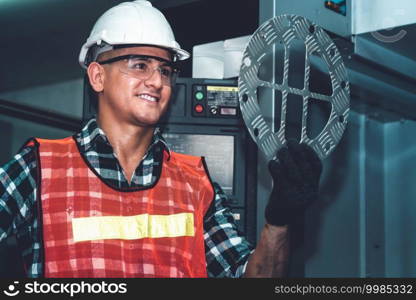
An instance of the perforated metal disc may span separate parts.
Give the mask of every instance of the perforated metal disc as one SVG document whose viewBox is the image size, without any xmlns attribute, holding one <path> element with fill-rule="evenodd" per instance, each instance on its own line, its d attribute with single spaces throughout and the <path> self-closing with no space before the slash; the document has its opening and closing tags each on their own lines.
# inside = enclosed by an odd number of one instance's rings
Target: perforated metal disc
<svg viewBox="0 0 416 300">
<path fill-rule="evenodd" d="M 321 159 L 326 158 L 334 149 L 340 140 L 346 127 L 349 110 L 350 95 L 346 69 L 341 56 L 336 46 L 323 29 L 302 17 L 294 15 L 282 15 L 271 19 L 262 24 L 251 37 L 243 55 L 242 63 L 239 76 L 239 99 L 242 115 L 246 125 L 252 137 L 269 160 L 273 158 L 278 150 L 286 143 L 286 114 L 288 94 L 292 94 L 302 97 L 303 101 L 302 124 L 300 142 L 305 143 L 312 147 Z M 264 87 L 279 90 L 281 94 L 281 115 L 279 131 L 274 132 L 266 122 L 261 112 L 258 100 L 258 87 Z M 278 41 L 284 48 L 283 80 L 281 84 L 258 79 L 259 69 L 265 58 L 265 53 L 271 50 Z M 305 45 L 305 64 L 303 89 L 290 86 L 288 78 L 289 74 L 289 57 L 290 45 L 294 40 L 303 41 Z M 331 104 L 331 110 L 328 121 L 321 132 L 313 140 L 307 136 L 308 101 L 324 101 Z M 320 57 L 327 67 L 332 87 L 332 94 L 328 95 L 310 91 L 309 85 L 310 81 L 310 59 L 312 55 Z"/>
</svg>

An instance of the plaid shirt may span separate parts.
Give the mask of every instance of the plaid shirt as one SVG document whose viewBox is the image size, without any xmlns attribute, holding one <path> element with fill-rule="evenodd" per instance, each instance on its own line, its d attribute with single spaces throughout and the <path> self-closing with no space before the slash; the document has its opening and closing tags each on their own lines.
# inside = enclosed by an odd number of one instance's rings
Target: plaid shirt
<svg viewBox="0 0 416 300">
<path fill-rule="evenodd" d="M 37 202 L 38 177 L 37 154 L 36 146 L 25 146 L 12 160 L 0 169 L 0 242 L 5 240 L 9 236 L 15 234 L 18 242 L 18 246 L 26 265 L 30 268 L 25 271 L 29 277 L 38 277 L 43 276 L 43 259 L 41 234 L 42 230 L 38 224 L 39 212 Z M 170 153 L 169 147 L 157 129 L 145 156 L 133 175 L 130 184 L 128 182 L 114 152 L 103 131 L 99 128 L 95 119 L 91 119 L 80 132 L 75 135 L 80 152 L 97 172 L 109 185 L 122 189 L 138 188 L 151 185 L 157 178 L 160 169 L 164 148 Z M 208 210 L 204 218 L 204 236 L 208 277 L 241 277 L 244 272 L 252 247 L 237 229 L 230 209 L 226 204 L 227 198 L 218 184 L 214 183 L 215 199 Z"/>
</svg>

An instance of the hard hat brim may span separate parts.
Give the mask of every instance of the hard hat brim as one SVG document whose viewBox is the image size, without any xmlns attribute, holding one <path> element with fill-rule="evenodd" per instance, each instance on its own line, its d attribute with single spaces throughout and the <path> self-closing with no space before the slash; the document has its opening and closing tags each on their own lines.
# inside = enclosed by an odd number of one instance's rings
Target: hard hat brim
<svg viewBox="0 0 416 300">
<path fill-rule="evenodd" d="M 191 56 L 189 52 L 185 50 L 179 48 L 173 47 L 167 47 L 166 45 L 150 44 L 141 44 L 125 43 L 124 45 L 130 45 L 143 46 L 152 46 L 160 48 L 164 48 L 173 53 L 174 57 L 174 61 L 182 61 L 187 59 Z M 80 64 L 82 68 L 87 69 L 88 65 L 88 63 L 86 60 L 87 54 L 92 45 L 97 43 L 90 43 L 86 42 L 82 47 L 79 56 L 79 64 Z M 119 45 L 123 45 L 121 44 L 116 44 Z M 115 46 L 117 45 L 112 45 Z"/>
</svg>

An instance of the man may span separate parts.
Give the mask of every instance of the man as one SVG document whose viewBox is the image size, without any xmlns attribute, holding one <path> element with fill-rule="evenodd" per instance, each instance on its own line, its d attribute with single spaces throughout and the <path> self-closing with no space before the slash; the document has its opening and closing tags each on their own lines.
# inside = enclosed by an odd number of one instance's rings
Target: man
<svg viewBox="0 0 416 300">
<path fill-rule="evenodd" d="M 172 152 L 156 128 L 158 121 L 167 109 L 177 73 L 176 62 L 188 58 L 189 54 L 180 48 L 165 17 L 148 2 L 142 0 L 118 4 L 99 18 L 80 54 L 80 64 L 86 69 L 91 87 L 97 95 L 99 108 L 97 117 L 90 120 L 80 132 L 71 137 L 59 140 L 34 139 L 26 145 L 14 159 L 0 169 L 0 241 L 15 233 L 28 277 L 68 277 L 259 277 L 284 276 L 288 255 L 288 225 L 317 195 L 321 165 L 320 160 L 308 146 L 291 142 L 277 153 L 277 158 L 268 165 L 275 183 L 266 210 L 266 223 L 255 251 L 238 232 L 230 210 L 225 204 L 225 195 L 217 184 L 211 184 L 203 159 Z"/>
</svg>

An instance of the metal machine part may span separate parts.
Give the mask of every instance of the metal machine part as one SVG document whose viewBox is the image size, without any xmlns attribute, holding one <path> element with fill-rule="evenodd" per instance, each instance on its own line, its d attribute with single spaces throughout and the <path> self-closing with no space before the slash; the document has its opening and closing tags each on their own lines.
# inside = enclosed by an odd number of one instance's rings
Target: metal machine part
<svg viewBox="0 0 416 300">
<path fill-rule="evenodd" d="M 302 114 L 300 142 L 310 145 L 322 160 L 326 158 L 334 149 L 340 140 L 346 127 L 349 110 L 350 96 L 347 72 L 340 54 L 336 46 L 322 28 L 302 17 L 294 15 L 282 15 L 270 19 L 262 24 L 251 37 L 243 55 L 238 83 L 239 87 L 239 99 L 241 112 L 246 125 L 251 135 L 268 160 L 273 159 L 276 153 L 286 142 L 286 122 L 287 106 L 290 99 L 289 95 L 294 95 L 302 98 Z M 275 132 L 267 123 L 261 112 L 258 100 L 258 87 L 272 88 L 281 92 L 281 112 L 279 129 Z M 331 104 L 331 109 L 328 121 L 321 132 L 314 138 L 309 137 L 307 133 L 308 104 L 313 101 L 321 101 Z M 283 68 L 281 82 L 269 82 L 259 78 L 260 68 L 268 68 L 265 58 L 267 53 L 278 43 L 284 50 L 283 66 L 276 66 Z M 291 54 L 291 44 L 299 41 L 303 43 L 305 47 L 303 88 L 291 86 L 289 78 L 289 58 Z M 311 61 L 312 57 L 318 57 L 323 63 L 328 71 L 331 85 L 331 92 L 326 94 L 311 91 L 310 87 L 311 75 Z"/>
<path fill-rule="evenodd" d="M 403 0 L 399 1 L 385 0 L 368 1 L 358 0 L 334 0 L 330 1 L 324 0 L 309 0 L 294 4 L 294 0 L 277 0 L 279 1 L 275 11 L 276 15 L 285 14 L 293 14 L 302 16 L 335 34 L 347 38 L 356 35 L 378 31 L 382 31 L 415 23 L 416 19 L 414 0 Z M 396 31 L 384 33 L 388 36 L 395 35 Z"/>
</svg>

